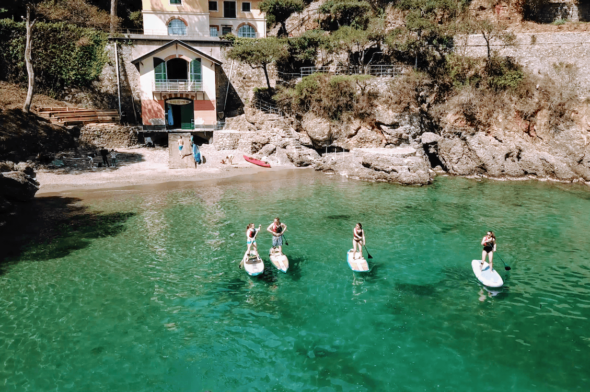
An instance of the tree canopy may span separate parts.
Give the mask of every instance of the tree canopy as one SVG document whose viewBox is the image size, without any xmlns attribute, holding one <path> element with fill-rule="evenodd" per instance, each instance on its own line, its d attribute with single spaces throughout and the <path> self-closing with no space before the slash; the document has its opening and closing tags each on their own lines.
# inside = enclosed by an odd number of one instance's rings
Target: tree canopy
<svg viewBox="0 0 590 392">
<path fill-rule="evenodd" d="M 302 0 L 264 0 L 260 5 L 260 10 L 266 14 L 268 24 L 281 23 L 281 28 L 278 35 L 287 35 L 286 25 L 285 23 L 288 17 L 295 12 L 300 12 L 304 9 L 304 4 Z"/>
<path fill-rule="evenodd" d="M 270 37 L 259 39 L 242 39 L 238 38 L 234 39 L 233 46 L 228 52 L 228 58 L 243 62 L 255 69 L 260 67 L 264 71 L 268 88 L 271 89 L 267 67 L 271 64 L 283 60 L 289 56 L 286 43 L 283 39 Z"/>
</svg>

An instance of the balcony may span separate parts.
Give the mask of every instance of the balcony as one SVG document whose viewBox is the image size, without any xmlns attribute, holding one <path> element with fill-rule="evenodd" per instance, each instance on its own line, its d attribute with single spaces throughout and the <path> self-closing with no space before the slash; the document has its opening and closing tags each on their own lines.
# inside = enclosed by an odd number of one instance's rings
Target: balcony
<svg viewBox="0 0 590 392">
<path fill-rule="evenodd" d="M 202 82 L 199 82 L 187 80 L 160 80 L 154 82 L 153 92 L 198 92 L 202 91 Z"/>
</svg>

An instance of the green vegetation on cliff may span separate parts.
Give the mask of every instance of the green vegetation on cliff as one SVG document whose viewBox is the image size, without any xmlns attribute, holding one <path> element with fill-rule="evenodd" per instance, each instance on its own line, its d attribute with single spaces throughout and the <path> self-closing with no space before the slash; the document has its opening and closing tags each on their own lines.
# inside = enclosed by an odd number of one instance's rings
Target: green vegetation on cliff
<svg viewBox="0 0 590 392">
<path fill-rule="evenodd" d="M 32 41 L 33 49 L 33 63 L 35 71 L 36 87 L 39 91 L 55 95 L 59 94 L 64 88 L 72 86 L 81 87 L 89 86 L 100 74 L 107 60 L 107 56 L 104 49 L 107 43 L 108 34 L 94 29 L 81 27 L 64 23 L 42 23 L 36 23 L 33 33 Z M 10 82 L 22 84 L 26 83 L 27 77 L 24 60 L 25 38 L 25 28 L 24 23 L 5 19 L 0 21 L 0 77 Z"/>
</svg>

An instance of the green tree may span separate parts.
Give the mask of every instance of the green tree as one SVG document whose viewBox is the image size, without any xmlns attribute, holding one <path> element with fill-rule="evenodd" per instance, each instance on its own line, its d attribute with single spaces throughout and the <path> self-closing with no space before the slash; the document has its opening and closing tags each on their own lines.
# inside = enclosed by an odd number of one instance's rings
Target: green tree
<svg viewBox="0 0 590 392">
<path fill-rule="evenodd" d="M 364 29 L 367 25 L 372 11 L 371 5 L 367 1 L 351 0 L 328 0 L 320 6 L 319 11 L 320 13 L 330 15 L 330 21 L 337 24 L 338 28 L 344 26 L 351 26 Z"/>
<path fill-rule="evenodd" d="M 507 46 L 514 45 L 516 37 L 512 32 L 508 31 L 506 25 L 487 20 L 477 20 L 468 22 L 469 33 L 481 34 L 486 43 L 488 63 L 491 64 L 491 60 L 494 54 L 492 48 L 492 44 L 497 43 Z"/>
<path fill-rule="evenodd" d="M 364 67 L 372 63 L 375 53 L 380 53 L 381 45 L 384 39 L 384 35 L 383 20 L 379 19 L 373 19 L 366 30 L 361 29 L 350 26 L 344 26 L 340 28 L 332 34 L 328 51 L 331 53 L 336 53 L 344 51 L 347 53 L 350 64 L 354 64 L 360 67 Z"/>
<path fill-rule="evenodd" d="M 400 0 L 394 5 L 400 9 L 406 11 L 405 24 L 405 29 L 397 29 L 393 31 L 388 38 L 388 44 L 412 52 L 415 58 L 415 68 L 418 68 L 418 64 L 419 56 L 427 53 L 430 48 L 440 48 L 442 43 L 443 48 L 447 37 L 453 33 L 449 31 L 453 26 L 450 25 L 455 19 L 465 8 L 468 2 L 464 0 L 459 1 L 455 0 Z"/>
<path fill-rule="evenodd" d="M 266 13 L 267 21 L 269 24 L 280 23 L 281 27 L 279 31 L 279 36 L 287 36 L 286 22 L 287 18 L 295 12 L 300 12 L 304 9 L 304 4 L 302 0 L 264 0 L 260 5 L 260 10 Z"/>
<path fill-rule="evenodd" d="M 237 38 L 233 40 L 234 46 L 228 51 L 228 58 L 243 62 L 247 64 L 254 69 L 263 69 L 269 91 L 271 90 L 268 74 L 268 65 L 281 61 L 287 58 L 289 54 L 285 40 L 271 37 L 260 39 L 243 39 Z"/>
</svg>

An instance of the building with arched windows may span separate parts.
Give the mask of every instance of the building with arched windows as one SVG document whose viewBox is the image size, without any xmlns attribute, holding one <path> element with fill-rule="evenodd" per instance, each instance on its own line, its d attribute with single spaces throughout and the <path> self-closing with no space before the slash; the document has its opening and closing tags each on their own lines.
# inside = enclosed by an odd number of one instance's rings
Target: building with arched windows
<svg viewBox="0 0 590 392">
<path fill-rule="evenodd" d="M 259 8 L 261 0 L 234 1 L 216 0 L 211 1 L 199 0 L 143 0 L 143 16 L 144 34 L 152 35 L 216 37 L 229 33 L 250 38 L 262 38 L 266 36 L 266 18 Z"/>
<path fill-rule="evenodd" d="M 143 0 L 143 13 L 144 29 L 143 34 L 128 34 L 126 38 L 133 40 L 133 64 L 139 72 L 142 121 L 145 130 L 163 130 L 167 131 L 209 129 L 214 128 L 218 121 L 224 117 L 223 106 L 218 101 L 218 92 L 221 91 L 220 80 L 223 75 L 221 49 L 225 41 L 220 40 L 219 36 L 230 33 L 243 38 L 262 38 L 266 36 L 266 22 L 264 14 L 259 11 L 260 1 L 215 1 L 193 0 Z"/>
</svg>

